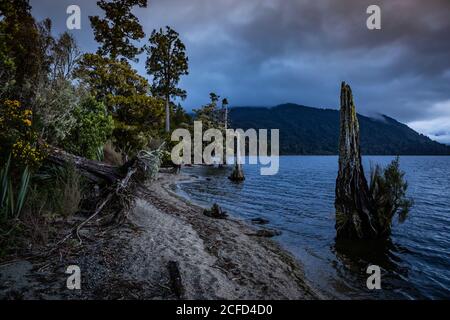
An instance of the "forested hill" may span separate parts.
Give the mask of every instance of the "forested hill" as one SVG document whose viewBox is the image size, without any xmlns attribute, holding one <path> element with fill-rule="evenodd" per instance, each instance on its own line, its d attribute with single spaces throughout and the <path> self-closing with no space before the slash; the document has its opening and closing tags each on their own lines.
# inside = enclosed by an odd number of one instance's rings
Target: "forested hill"
<svg viewBox="0 0 450 320">
<path fill-rule="evenodd" d="M 321 109 L 292 104 L 284 104 L 272 108 L 254 107 L 236 107 L 230 109 L 231 126 L 235 128 L 276 129 L 280 129 L 280 154 L 290 155 L 299 154 L 315 154 L 322 155 L 337 154 L 339 134 L 339 110 Z M 434 141 L 392 118 L 383 115 L 376 119 L 358 115 L 360 127 L 362 153 L 366 155 L 450 155 L 450 147 Z"/>
</svg>

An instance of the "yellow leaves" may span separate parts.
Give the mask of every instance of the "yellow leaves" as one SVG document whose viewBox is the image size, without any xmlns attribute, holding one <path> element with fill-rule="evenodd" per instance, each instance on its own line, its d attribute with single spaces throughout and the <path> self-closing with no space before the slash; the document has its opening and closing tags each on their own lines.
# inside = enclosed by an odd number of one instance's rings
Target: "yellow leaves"
<svg viewBox="0 0 450 320">
<path fill-rule="evenodd" d="M 45 145 L 40 151 L 37 145 L 37 136 L 32 127 L 32 111 L 29 109 L 22 108 L 20 102 L 16 100 L 7 100 L 2 103 L 0 111 L 0 125 L 1 129 L 0 136 L 0 141 L 6 149 L 1 152 L 7 154 L 11 152 L 13 157 L 17 163 L 25 166 L 36 167 L 42 162 L 45 156 Z"/>
<path fill-rule="evenodd" d="M 5 100 L 4 105 L 9 108 L 14 108 L 16 109 L 20 107 L 20 102 L 16 100 Z"/>
<path fill-rule="evenodd" d="M 2 116 L 0 119 L 0 123 L 6 123 L 13 129 L 22 130 L 21 126 L 23 125 L 26 127 L 31 127 L 32 123 L 31 119 L 32 115 L 32 110 L 28 109 L 21 110 L 21 106 L 19 101 L 15 100 L 5 100 L 3 104 L 4 108 L 2 111 Z"/>
<path fill-rule="evenodd" d="M 44 160 L 45 156 L 44 152 L 41 152 L 36 146 L 32 146 L 30 142 L 22 140 L 18 140 L 12 147 L 12 154 L 15 160 L 18 161 L 24 165 L 34 167 Z"/>
</svg>

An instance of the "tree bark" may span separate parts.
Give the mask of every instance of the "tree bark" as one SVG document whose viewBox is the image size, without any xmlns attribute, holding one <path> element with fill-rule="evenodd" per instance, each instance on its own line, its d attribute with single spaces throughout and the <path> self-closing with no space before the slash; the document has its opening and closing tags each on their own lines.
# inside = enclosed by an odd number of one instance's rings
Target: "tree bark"
<svg viewBox="0 0 450 320">
<path fill-rule="evenodd" d="M 58 165 L 62 165 L 71 164 L 75 166 L 82 175 L 91 181 L 97 183 L 113 183 L 125 177 L 126 173 L 124 169 L 127 165 L 120 167 L 112 166 L 107 164 L 77 156 L 64 151 L 55 147 L 49 146 L 49 154 L 46 160 L 51 163 Z"/>
<path fill-rule="evenodd" d="M 169 133 L 170 131 L 170 100 L 169 96 L 166 96 L 166 107 L 165 105 L 166 116 L 165 129 L 166 133 Z"/>
<path fill-rule="evenodd" d="M 339 149 L 339 170 L 336 182 L 336 198 L 335 202 L 337 238 L 344 239 L 369 239 L 377 237 L 377 229 L 367 181 L 365 177 L 361 158 L 360 145 L 359 125 L 356 111 L 350 86 L 343 82 L 341 86 L 340 132 Z"/>
</svg>

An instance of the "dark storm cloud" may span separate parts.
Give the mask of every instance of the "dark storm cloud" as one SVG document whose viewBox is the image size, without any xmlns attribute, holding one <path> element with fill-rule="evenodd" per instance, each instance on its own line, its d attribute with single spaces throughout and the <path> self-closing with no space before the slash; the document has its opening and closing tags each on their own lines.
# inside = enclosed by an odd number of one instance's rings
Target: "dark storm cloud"
<svg viewBox="0 0 450 320">
<path fill-rule="evenodd" d="M 299 0 L 150 0 L 148 9 L 136 11 L 148 35 L 152 29 L 169 25 L 177 30 L 186 44 L 190 60 L 190 75 L 182 80 L 181 85 L 188 91 L 189 97 L 183 104 L 189 109 L 205 103 L 211 90 L 228 97 L 233 105 L 274 105 L 286 102 L 293 102 L 320 107 L 337 107 L 340 81 L 345 80 L 353 86 L 358 109 L 363 114 L 383 113 L 395 117 L 444 142 L 450 134 L 450 58 L 450 0 L 338 0 L 303 1 Z M 83 30 L 74 32 L 84 48 L 94 51 L 95 45 L 86 16 L 99 13 L 94 1 L 33 0 L 34 10 L 39 17 L 49 16 L 55 20 L 55 29 L 64 31 L 66 6 L 79 3 L 83 16 Z M 382 8 L 382 30 L 371 31 L 366 28 L 366 8 L 373 3 Z M 136 67 L 144 74 L 143 61 Z"/>
</svg>

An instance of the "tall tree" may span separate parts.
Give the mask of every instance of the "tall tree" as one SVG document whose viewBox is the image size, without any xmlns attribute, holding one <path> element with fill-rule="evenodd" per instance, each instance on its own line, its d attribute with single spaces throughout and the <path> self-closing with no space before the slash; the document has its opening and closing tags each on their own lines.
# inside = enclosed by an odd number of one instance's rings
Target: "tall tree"
<svg viewBox="0 0 450 320">
<path fill-rule="evenodd" d="M 41 23 L 37 23 L 31 14 L 31 8 L 28 0 L 1 0 L 0 5 L 0 53 L 1 65 L 4 70 L 0 71 L 1 81 L 0 85 L 2 88 L 9 87 L 6 93 L 4 91 L 4 96 L 14 99 L 19 99 L 24 104 L 32 107 L 37 87 L 47 74 L 50 63 L 48 53 L 53 41 L 50 33 L 51 27 L 51 23 L 49 19 L 45 20 Z"/>
<path fill-rule="evenodd" d="M 147 8 L 147 0 L 114 0 L 110 2 L 106 0 L 101 0 L 96 3 L 105 13 L 104 19 L 97 16 L 89 16 L 94 32 L 95 39 L 100 45 L 98 50 L 98 54 L 115 59 L 121 56 L 131 60 L 135 59 L 136 55 L 140 54 L 143 50 L 134 45 L 132 41 L 138 41 L 146 36 L 140 23 L 138 19 L 132 12 L 133 7 L 137 6 L 143 8 Z"/>
<path fill-rule="evenodd" d="M 149 40 L 150 45 L 146 49 L 148 53 L 148 57 L 146 63 L 146 68 L 149 75 L 153 76 L 153 83 L 152 90 L 154 94 L 165 99 L 166 105 L 166 118 L 165 131 L 170 132 L 170 98 L 180 97 L 182 99 L 186 99 L 186 92 L 178 87 L 180 76 L 188 74 L 188 59 L 185 46 L 179 37 L 178 33 L 169 27 L 166 27 L 166 30 L 153 31 Z"/>
<path fill-rule="evenodd" d="M 60 79 L 71 80 L 73 72 L 76 67 L 78 62 L 81 57 L 81 52 L 78 46 L 74 37 L 69 33 L 65 31 L 55 42 L 52 51 L 52 62 L 50 78 L 53 80 L 56 79 Z"/>
</svg>

